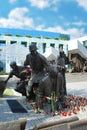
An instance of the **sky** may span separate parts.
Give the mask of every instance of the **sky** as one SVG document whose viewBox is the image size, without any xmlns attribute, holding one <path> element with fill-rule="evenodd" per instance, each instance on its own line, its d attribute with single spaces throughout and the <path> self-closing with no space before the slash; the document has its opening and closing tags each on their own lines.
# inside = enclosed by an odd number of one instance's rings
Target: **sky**
<svg viewBox="0 0 87 130">
<path fill-rule="evenodd" d="M 70 34 L 70 38 L 73 39 L 85 36 L 87 35 L 87 0 L 0 0 L 0 28 L 13 28 L 18 29 L 35 30 L 48 31 L 52 32 L 56 32 L 66 34 Z"/>
</svg>

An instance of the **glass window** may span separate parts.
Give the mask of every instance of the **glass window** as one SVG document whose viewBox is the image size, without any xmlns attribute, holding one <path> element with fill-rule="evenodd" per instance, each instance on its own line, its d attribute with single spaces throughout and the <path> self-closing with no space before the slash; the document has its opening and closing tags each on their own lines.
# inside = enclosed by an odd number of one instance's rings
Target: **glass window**
<svg viewBox="0 0 87 130">
<path fill-rule="evenodd" d="M 37 45 L 37 42 L 31 42 L 31 44 Z"/>
<path fill-rule="evenodd" d="M 18 43 L 17 42 L 17 41 L 11 41 L 10 44 Z"/>
<path fill-rule="evenodd" d="M 2 40 L 0 40 L 0 46 L 5 46 L 6 45 L 6 41 Z"/>
<path fill-rule="evenodd" d="M 55 47 L 55 44 L 53 43 L 51 43 L 50 46 Z"/>
<path fill-rule="evenodd" d="M 43 54 L 46 50 L 46 43 L 43 43 Z"/>
<path fill-rule="evenodd" d="M 87 48 L 87 40 L 85 41 L 83 41 L 83 45 Z"/>
<path fill-rule="evenodd" d="M 63 44 L 59 44 L 59 49 L 63 49 Z"/>
<path fill-rule="evenodd" d="M 25 46 L 26 48 L 27 46 L 27 42 L 21 42 L 21 45 Z"/>
</svg>

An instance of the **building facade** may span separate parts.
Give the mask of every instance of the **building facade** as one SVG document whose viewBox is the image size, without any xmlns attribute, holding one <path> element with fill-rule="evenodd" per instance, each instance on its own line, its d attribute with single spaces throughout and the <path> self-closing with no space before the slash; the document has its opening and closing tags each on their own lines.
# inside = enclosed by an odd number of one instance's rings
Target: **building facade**
<svg viewBox="0 0 87 130">
<path fill-rule="evenodd" d="M 72 61 L 72 67 L 74 72 L 79 72 L 83 71 L 83 70 L 85 63 L 86 59 L 87 61 L 87 36 L 83 36 L 85 37 L 82 37 L 68 41 L 68 56 L 70 61 Z"/>
<path fill-rule="evenodd" d="M 1 27 L 0 32 L 0 66 L 1 70 L 6 71 L 4 72 L 9 72 L 10 70 L 10 69 L 9 65 L 12 60 L 14 60 L 19 64 L 23 64 L 23 62 L 25 59 L 25 57 L 29 50 L 28 51 L 29 44 L 31 44 L 32 43 L 37 45 L 38 51 L 42 54 L 46 52 L 47 48 L 51 47 L 49 46 L 56 48 L 54 49 L 59 50 L 59 48 L 62 48 L 67 56 L 68 50 L 68 46 L 67 41 L 70 40 L 70 36 L 67 34 L 63 34 L 51 32 L 36 31 L 32 30 L 26 30 L 10 29 L 4 29 L 6 28 L 2 29 Z"/>
</svg>

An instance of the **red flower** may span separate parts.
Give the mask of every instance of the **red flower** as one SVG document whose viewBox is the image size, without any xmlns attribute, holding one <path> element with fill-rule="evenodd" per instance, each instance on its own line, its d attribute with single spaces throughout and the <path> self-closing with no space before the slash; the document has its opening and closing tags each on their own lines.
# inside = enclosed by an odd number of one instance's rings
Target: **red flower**
<svg viewBox="0 0 87 130">
<path fill-rule="evenodd" d="M 73 114 L 77 114 L 76 110 L 73 110 Z"/>
<path fill-rule="evenodd" d="M 66 114 L 69 116 L 71 116 L 71 111 Z"/>
<path fill-rule="evenodd" d="M 77 107 L 77 110 L 80 111 L 80 107 Z"/>
<path fill-rule="evenodd" d="M 62 116 L 67 116 L 67 113 L 65 112 L 61 112 Z"/>
<path fill-rule="evenodd" d="M 47 98 L 46 96 L 43 97 L 45 101 Z"/>
<path fill-rule="evenodd" d="M 48 115 L 48 112 L 46 110 L 45 114 Z"/>
<path fill-rule="evenodd" d="M 81 103 L 83 100 L 83 98 L 81 97 L 79 99 Z"/>
<path fill-rule="evenodd" d="M 55 116 L 55 113 L 53 111 L 52 116 Z"/>
</svg>

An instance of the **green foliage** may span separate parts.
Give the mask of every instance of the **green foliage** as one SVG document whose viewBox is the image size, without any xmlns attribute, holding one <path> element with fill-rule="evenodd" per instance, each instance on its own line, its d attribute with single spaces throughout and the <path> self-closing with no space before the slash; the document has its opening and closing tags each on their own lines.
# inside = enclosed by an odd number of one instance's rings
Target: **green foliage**
<svg viewBox="0 0 87 130">
<path fill-rule="evenodd" d="M 59 40 L 59 38 L 57 37 L 55 37 L 54 40 Z"/>
<path fill-rule="evenodd" d="M 60 36 L 61 40 L 69 40 L 69 39 L 66 35 L 62 34 Z"/>
<path fill-rule="evenodd" d="M 55 105 L 56 97 L 54 90 L 51 94 L 51 107 L 53 113 L 55 109 Z"/>
<path fill-rule="evenodd" d="M 5 36 L 12 36 L 12 34 L 5 34 Z"/>
<path fill-rule="evenodd" d="M 30 35 L 26 35 L 27 38 L 32 38 L 32 36 Z"/>
<path fill-rule="evenodd" d="M 37 36 L 35 37 L 41 39 L 41 36 Z"/>
<path fill-rule="evenodd" d="M 62 37 L 61 40 L 68 40 L 67 37 Z"/>
<path fill-rule="evenodd" d="M 19 34 L 16 34 L 16 37 L 23 37 Z"/>
<path fill-rule="evenodd" d="M 9 74 L 3 71 L 0 71 L 0 75 L 7 75 Z"/>
<path fill-rule="evenodd" d="M 6 88 L 3 94 L 3 96 L 13 96 L 14 94 L 14 93 L 11 88 Z"/>
<path fill-rule="evenodd" d="M 51 39 L 47 36 L 43 37 L 46 39 Z"/>
</svg>

